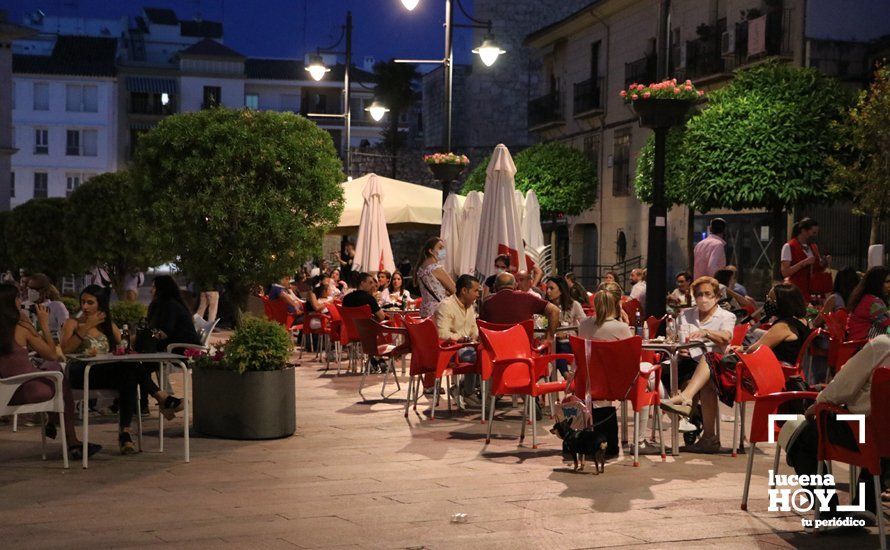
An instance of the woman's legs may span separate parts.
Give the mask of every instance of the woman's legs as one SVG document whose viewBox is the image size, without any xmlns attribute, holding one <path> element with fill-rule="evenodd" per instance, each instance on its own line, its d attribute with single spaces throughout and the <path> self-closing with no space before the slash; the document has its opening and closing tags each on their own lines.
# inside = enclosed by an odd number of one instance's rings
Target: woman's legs
<svg viewBox="0 0 890 550">
<path fill-rule="evenodd" d="M 701 357 L 691 378 L 683 390 L 676 396 L 667 400 L 666 402 L 677 404 L 686 404 L 691 403 L 693 397 L 701 391 L 705 387 L 709 386 L 709 381 L 711 377 L 711 371 L 704 356 Z"/>
<path fill-rule="evenodd" d="M 195 313 L 199 316 L 203 318 L 204 314 L 207 309 L 209 305 L 208 296 L 208 292 L 200 292 L 199 305 Z"/>
</svg>

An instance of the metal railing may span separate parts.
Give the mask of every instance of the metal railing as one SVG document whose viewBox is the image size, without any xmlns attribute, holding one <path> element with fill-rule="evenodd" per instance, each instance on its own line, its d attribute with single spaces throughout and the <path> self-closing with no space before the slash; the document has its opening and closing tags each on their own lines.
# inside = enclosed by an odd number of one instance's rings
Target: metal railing
<svg viewBox="0 0 890 550">
<path fill-rule="evenodd" d="M 632 83 L 648 84 L 656 80 L 656 60 L 655 56 L 646 56 L 629 63 L 625 63 L 625 89 Z"/>
<path fill-rule="evenodd" d="M 595 77 L 584 81 L 574 84 L 573 107 L 573 114 L 576 115 L 587 112 L 599 110 L 603 109 L 603 77 Z"/>
<path fill-rule="evenodd" d="M 687 42 L 686 55 L 686 77 L 692 79 L 696 78 L 724 72 L 725 66 L 720 49 L 721 45 L 719 36 L 712 38 L 701 38 Z"/>
<path fill-rule="evenodd" d="M 619 283 L 625 291 L 629 290 L 628 285 L 630 272 L 634 269 L 642 267 L 642 256 L 638 256 L 613 264 L 570 264 L 570 269 L 575 276 L 576 280 L 580 282 L 588 291 L 594 291 L 601 282 L 603 277 L 607 272 L 612 271 L 618 274 L 619 278 Z"/>
<path fill-rule="evenodd" d="M 559 122 L 564 120 L 562 110 L 561 92 L 555 91 L 534 99 L 528 102 L 528 127 L 531 128 L 553 122 Z"/>
</svg>

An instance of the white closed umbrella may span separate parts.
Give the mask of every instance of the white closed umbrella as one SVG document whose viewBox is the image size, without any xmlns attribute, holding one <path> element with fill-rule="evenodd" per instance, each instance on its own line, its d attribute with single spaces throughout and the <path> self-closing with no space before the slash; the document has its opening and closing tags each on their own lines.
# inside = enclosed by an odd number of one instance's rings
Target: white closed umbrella
<svg viewBox="0 0 890 550">
<path fill-rule="evenodd" d="M 462 209 L 458 200 L 458 195 L 453 193 L 448 196 L 443 208 L 442 221 L 440 229 L 440 238 L 444 241 L 446 254 L 443 266 L 446 272 L 452 275 L 460 275 L 458 268 L 461 244 L 459 231 L 460 227 Z"/>
<path fill-rule="evenodd" d="M 473 191 L 467 195 L 462 208 L 460 228 L 459 227 L 460 243 L 459 258 L 456 269 L 456 274 L 474 274 L 482 209 L 484 198 L 483 192 Z"/>
<path fill-rule="evenodd" d="M 524 243 L 528 242 L 526 237 L 524 220 L 525 216 L 525 198 L 523 194 L 519 189 L 514 190 L 514 194 L 520 229 L 520 233 Z"/>
<path fill-rule="evenodd" d="M 495 149 L 486 171 L 485 198 L 483 203 L 475 267 L 476 271 L 486 277 L 495 273 L 494 258 L 499 254 L 508 254 L 511 259 L 510 265 L 520 269 L 525 267 L 519 263 L 520 258 L 525 258 L 525 254 L 522 239 L 519 214 L 516 206 L 515 195 L 515 164 L 506 146 L 500 143 Z"/>
<path fill-rule="evenodd" d="M 525 199 L 525 206 L 523 220 L 523 236 L 527 247 L 538 250 L 545 245 L 543 233 L 541 225 L 541 218 L 540 205 L 534 189 L 530 189 L 527 193 Z"/>
<path fill-rule="evenodd" d="M 376 176 L 372 175 L 368 180 L 363 190 L 363 198 L 364 202 L 359 223 L 355 254 L 353 265 L 356 270 L 375 273 L 382 270 L 393 272 L 395 268 L 392 251 L 382 204 L 383 196 L 382 185 Z"/>
</svg>

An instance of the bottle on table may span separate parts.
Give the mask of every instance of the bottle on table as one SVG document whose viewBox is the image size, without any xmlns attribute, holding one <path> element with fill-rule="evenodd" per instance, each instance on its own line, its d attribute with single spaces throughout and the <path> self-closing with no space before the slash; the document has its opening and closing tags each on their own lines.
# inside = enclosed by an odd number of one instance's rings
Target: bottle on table
<svg viewBox="0 0 890 550">
<path fill-rule="evenodd" d="M 635 314 L 635 328 L 637 336 L 643 336 L 643 330 L 641 314 L 638 309 Z"/>
<path fill-rule="evenodd" d="M 131 347 L 130 342 L 130 333 L 128 324 L 123 324 L 121 331 L 121 340 L 119 345 L 119 349 L 123 354 L 129 351 Z"/>
</svg>

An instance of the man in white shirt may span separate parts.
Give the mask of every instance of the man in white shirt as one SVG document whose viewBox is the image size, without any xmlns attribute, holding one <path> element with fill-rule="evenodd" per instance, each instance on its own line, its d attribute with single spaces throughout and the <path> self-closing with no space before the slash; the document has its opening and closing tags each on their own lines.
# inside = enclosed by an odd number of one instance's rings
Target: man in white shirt
<svg viewBox="0 0 890 550">
<path fill-rule="evenodd" d="M 641 317 L 645 318 L 646 294 L 646 270 L 637 268 L 632 270 L 630 274 L 630 278 L 633 285 L 630 291 L 630 299 L 636 299 L 640 304 Z"/>
<path fill-rule="evenodd" d="M 475 302 L 479 297 L 481 287 L 478 279 L 470 275 L 464 274 L 459 277 L 456 282 L 456 293 L 441 301 L 436 308 L 434 318 L 439 337 L 444 340 L 454 342 L 472 342 L 478 338 L 478 329 L 476 322 Z M 474 396 L 480 380 L 478 374 L 466 374 L 462 385 L 459 389 L 456 385 L 449 390 L 459 405 L 461 396 L 466 403 L 474 406 L 481 406 L 481 401 Z M 476 357 L 475 347 L 469 346 L 458 351 L 458 359 L 462 362 L 475 362 Z"/>
<path fill-rule="evenodd" d="M 708 236 L 697 244 L 694 249 L 694 263 L 693 276 L 694 280 L 704 276 L 708 276 L 713 277 L 716 272 L 726 266 L 725 247 L 726 243 L 723 237 L 725 231 L 726 223 L 724 219 L 720 218 L 714 218 L 709 225 Z"/>
</svg>

